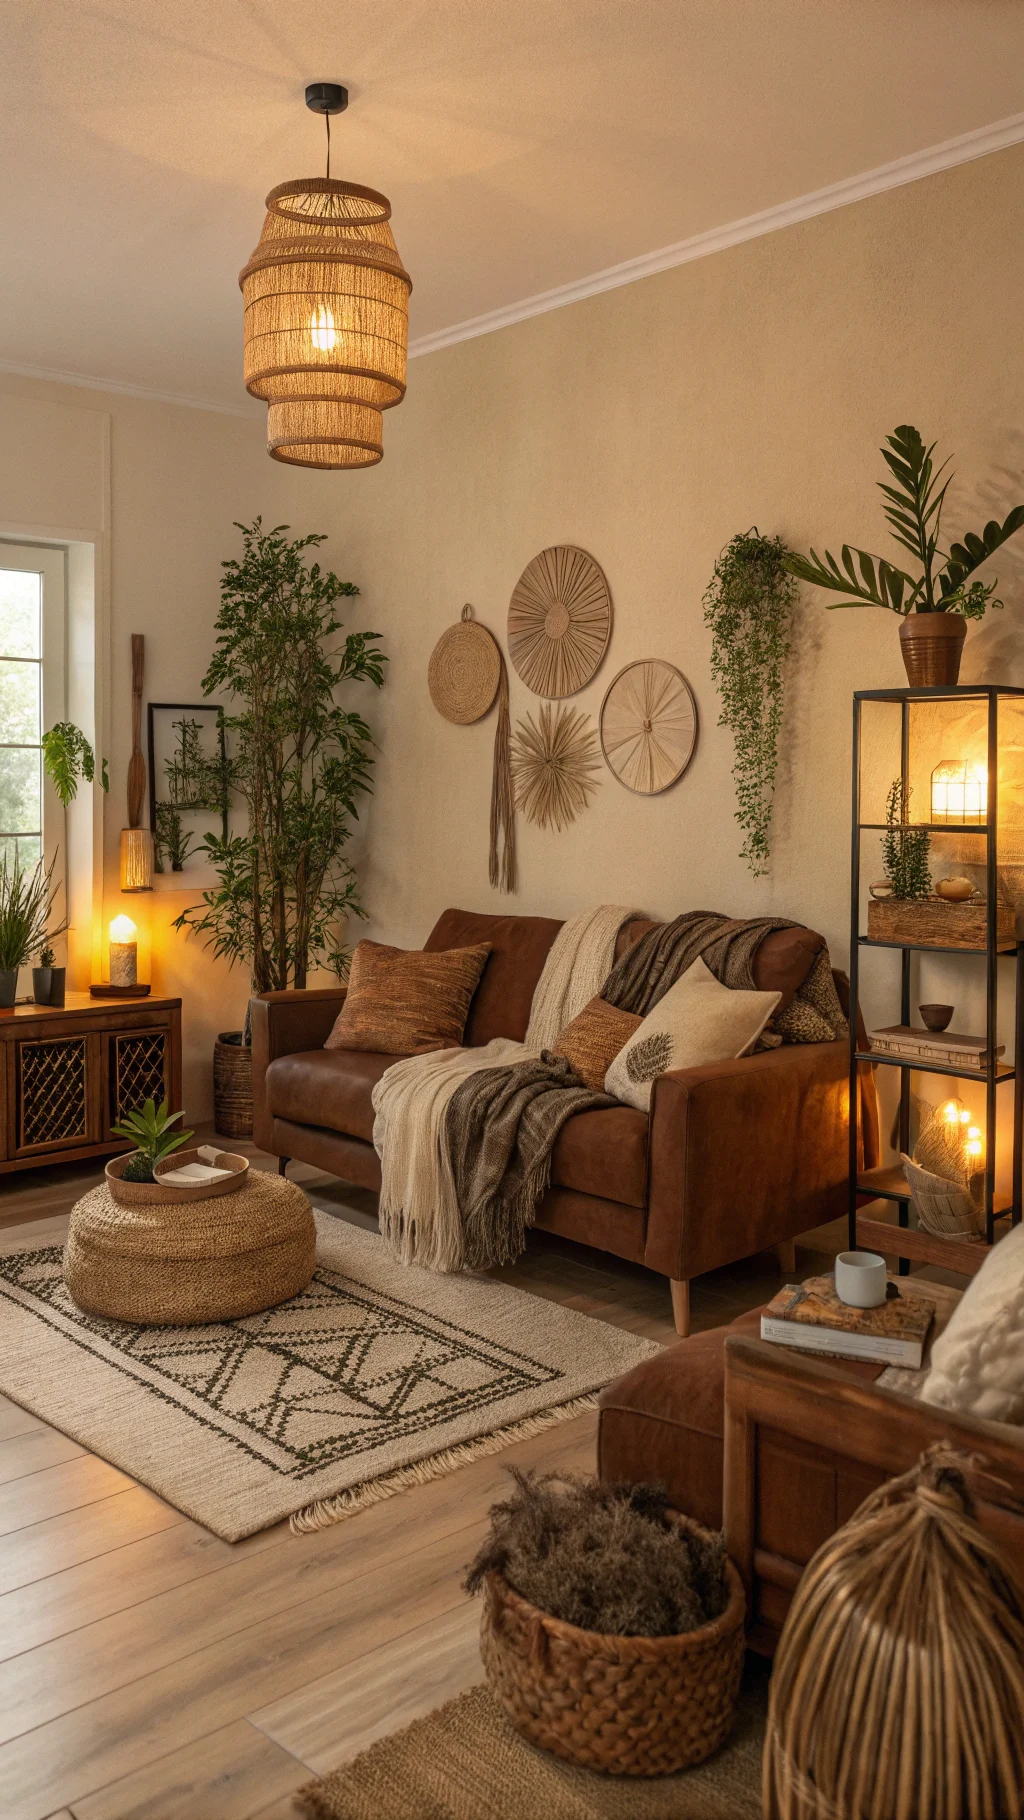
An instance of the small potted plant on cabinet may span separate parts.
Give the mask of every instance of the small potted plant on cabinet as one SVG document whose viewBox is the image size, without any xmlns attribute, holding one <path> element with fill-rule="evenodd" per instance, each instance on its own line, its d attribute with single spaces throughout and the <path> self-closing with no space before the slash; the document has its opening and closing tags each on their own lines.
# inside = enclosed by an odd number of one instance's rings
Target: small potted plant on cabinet
<svg viewBox="0 0 1024 1820">
<path fill-rule="evenodd" d="M 21 870 L 5 854 L 0 862 L 0 1009 L 11 1010 L 15 1003 L 19 971 L 34 953 L 38 953 L 67 928 L 66 922 L 53 931 L 48 930 L 53 897 L 52 886 L 53 861 L 47 869 L 40 860 L 32 870 Z"/>
</svg>

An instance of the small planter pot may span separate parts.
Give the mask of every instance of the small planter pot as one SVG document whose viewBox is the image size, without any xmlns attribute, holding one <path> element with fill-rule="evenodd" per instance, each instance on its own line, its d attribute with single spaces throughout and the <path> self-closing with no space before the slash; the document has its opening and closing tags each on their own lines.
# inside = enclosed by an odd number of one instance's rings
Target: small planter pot
<svg viewBox="0 0 1024 1820">
<path fill-rule="evenodd" d="M 39 966 L 32 969 L 33 994 L 35 1004 L 40 1006 L 63 1007 L 65 1002 L 65 985 L 66 969 L 62 967 Z"/>
<path fill-rule="evenodd" d="M 220 1033 L 217 1039 L 214 1052 L 214 1082 L 215 1128 L 218 1135 L 229 1137 L 251 1137 L 253 1126 L 253 1105 L 251 1048 L 243 1044 L 243 1031 Z"/>
<path fill-rule="evenodd" d="M 899 631 L 901 650 L 910 687 L 954 686 L 958 683 L 960 665 L 966 633 L 966 620 L 958 614 L 940 612 L 926 613 L 912 612 L 901 620 Z"/>
<path fill-rule="evenodd" d="M 19 969 L 15 968 L 0 969 L 0 1010 L 12 1010 L 15 1004 Z"/>
<path fill-rule="evenodd" d="M 66 967 L 52 967 L 51 972 L 51 988 L 48 1002 L 51 1007 L 62 1008 L 65 1004 Z"/>
</svg>

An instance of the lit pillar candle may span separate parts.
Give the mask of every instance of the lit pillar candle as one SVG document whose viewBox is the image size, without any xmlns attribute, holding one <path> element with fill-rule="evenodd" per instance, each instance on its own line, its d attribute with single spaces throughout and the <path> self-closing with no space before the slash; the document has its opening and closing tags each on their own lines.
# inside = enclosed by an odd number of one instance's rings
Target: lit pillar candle
<svg viewBox="0 0 1024 1820">
<path fill-rule="evenodd" d="M 109 964 L 110 984 L 118 986 L 134 986 L 137 982 L 137 927 L 130 918 L 122 914 L 114 918 L 110 923 Z"/>
</svg>

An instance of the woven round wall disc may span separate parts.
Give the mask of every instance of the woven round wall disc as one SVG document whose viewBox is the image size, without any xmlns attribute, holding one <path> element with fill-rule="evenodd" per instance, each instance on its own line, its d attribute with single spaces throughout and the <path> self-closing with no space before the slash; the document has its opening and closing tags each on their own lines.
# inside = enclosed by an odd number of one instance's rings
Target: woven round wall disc
<svg viewBox="0 0 1024 1820">
<path fill-rule="evenodd" d="M 499 685 L 501 670 L 500 650 L 491 633 L 472 618 L 472 607 L 467 604 L 463 610 L 462 620 L 442 633 L 431 655 L 428 667 L 428 689 L 435 707 L 444 718 L 456 724 L 469 724 L 483 717 L 493 704 Z"/>
<path fill-rule="evenodd" d="M 603 658 L 611 632 L 612 610 L 609 589 L 601 568 L 588 553 L 574 546 L 553 546 L 541 552 L 527 565 L 510 599 L 507 634 L 510 659 L 521 679 L 536 694 L 551 699 L 574 695 L 592 679 Z"/>
<path fill-rule="evenodd" d="M 619 781 L 634 793 L 652 795 L 668 789 L 686 770 L 695 748 L 697 733 L 697 712 L 692 692 L 678 668 L 662 660 L 639 660 L 625 667 L 612 681 L 602 703 L 600 719 L 601 745 L 607 764 Z"/>
</svg>

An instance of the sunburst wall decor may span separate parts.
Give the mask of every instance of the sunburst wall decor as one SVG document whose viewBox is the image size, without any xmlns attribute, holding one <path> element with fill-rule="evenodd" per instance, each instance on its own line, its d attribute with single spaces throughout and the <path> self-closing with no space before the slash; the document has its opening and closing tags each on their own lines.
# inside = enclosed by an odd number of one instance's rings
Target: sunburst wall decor
<svg viewBox="0 0 1024 1820">
<path fill-rule="evenodd" d="M 552 546 L 529 562 L 514 590 L 509 607 L 507 632 L 510 660 L 523 681 L 537 695 L 558 699 L 578 692 L 591 680 L 602 660 L 610 637 L 612 613 L 609 589 L 601 568 L 588 553 L 574 546 Z"/>
<path fill-rule="evenodd" d="M 668 789 L 684 772 L 692 758 L 697 736 L 697 714 L 693 695 L 684 677 L 674 666 L 660 659 L 640 660 L 625 667 L 611 682 L 602 704 L 600 719 L 601 746 L 608 766 L 621 783 L 635 793 L 653 795 Z"/>
<path fill-rule="evenodd" d="M 589 796 L 597 787 L 591 774 L 599 769 L 597 741 L 586 714 L 579 710 L 543 704 L 540 708 L 537 724 L 529 714 L 518 724 L 513 741 L 513 768 L 516 807 L 521 809 L 528 820 L 542 827 L 566 828 L 588 804 Z"/>
</svg>

